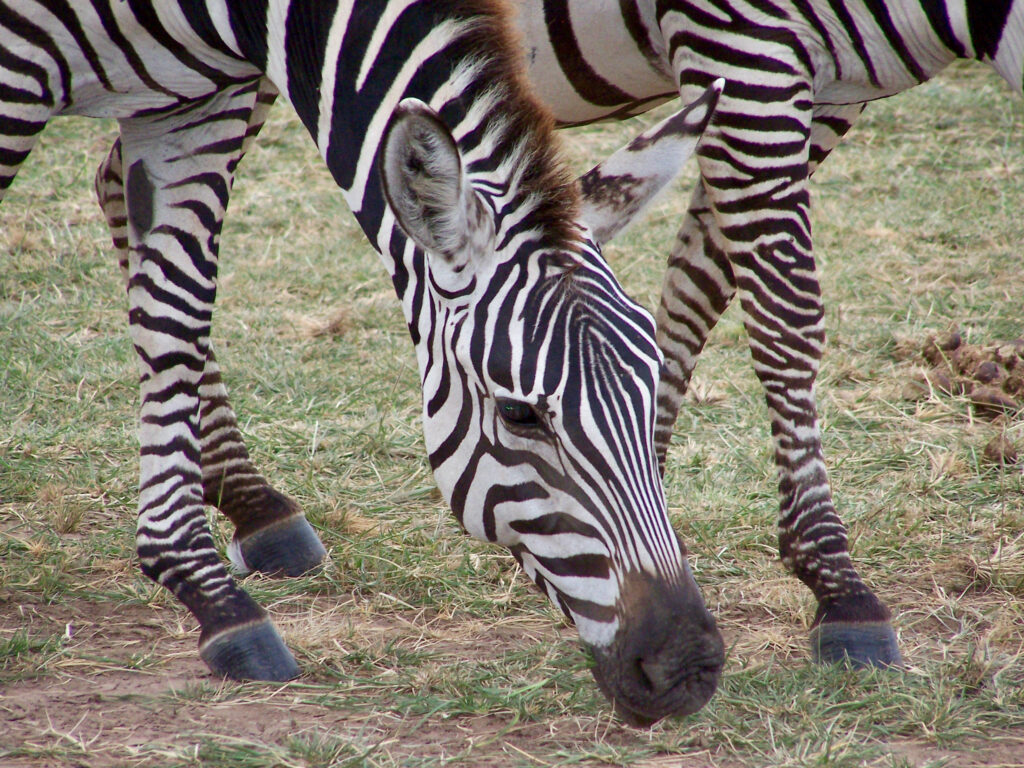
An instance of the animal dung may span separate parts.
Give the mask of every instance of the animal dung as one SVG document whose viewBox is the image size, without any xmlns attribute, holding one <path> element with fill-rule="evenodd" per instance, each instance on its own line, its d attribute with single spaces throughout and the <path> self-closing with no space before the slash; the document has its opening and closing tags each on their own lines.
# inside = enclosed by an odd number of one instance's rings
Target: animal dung
<svg viewBox="0 0 1024 768">
<path fill-rule="evenodd" d="M 1014 413 L 1019 408 L 1018 403 L 1006 395 L 1000 390 L 991 386 L 980 386 L 973 389 L 970 395 L 970 400 L 976 415 L 982 418 L 993 419 L 1001 415 Z"/>
<path fill-rule="evenodd" d="M 983 450 L 983 456 L 989 462 L 1001 466 L 1007 466 L 1016 464 L 1019 460 L 1019 453 L 1014 443 L 1003 434 L 996 436 L 986 444 Z"/>
<path fill-rule="evenodd" d="M 965 343 L 961 332 L 954 330 L 946 333 L 929 336 L 920 346 L 920 357 L 930 366 L 925 372 L 919 371 L 912 374 L 903 391 L 905 399 L 916 400 L 929 396 L 933 392 L 945 395 L 967 397 L 976 416 L 985 420 L 1024 411 L 1024 338 L 982 345 Z"/>
</svg>

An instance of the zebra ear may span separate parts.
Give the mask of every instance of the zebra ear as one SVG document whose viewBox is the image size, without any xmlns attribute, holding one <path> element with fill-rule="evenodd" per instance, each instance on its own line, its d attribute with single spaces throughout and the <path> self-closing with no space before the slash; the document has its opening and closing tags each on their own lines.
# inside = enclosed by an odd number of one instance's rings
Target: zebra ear
<svg viewBox="0 0 1024 768">
<path fill-rule="evenodd" d="M 725 82 L 721 77 L 713 82 L 699 99 L 645 132 L 579 179 L 583 201 L 581 216 L 600 245 L 606 243 L 635 220 L 639 215 L 677 176 L 695 149 L 713 114 Z"/>
<path fill-rule="evenodd" d="M 481 205 L 465 174 L 459 149 L 451 133 L 433 110 L 418 99 L 405 99 L 397 107 L 385 132 L 380 152 L 384 193 L 400 227 L 419 246 L 430 255 L 439 255 L 447 267 L 459 274 L 476 254 L 471 246 L 486 240 L 486 220 L 481 214 Z"/>
</svg>

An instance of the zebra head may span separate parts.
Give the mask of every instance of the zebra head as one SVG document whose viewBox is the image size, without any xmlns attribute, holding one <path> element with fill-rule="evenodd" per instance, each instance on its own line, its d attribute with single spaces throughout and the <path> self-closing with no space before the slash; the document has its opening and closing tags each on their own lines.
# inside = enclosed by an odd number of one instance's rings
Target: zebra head
<svg viewBox="0 0 1024 768">
<path fill-rule="evenodd" d="M 463 526 L 471 535 L 506 546 L 541 590 L 576 624 L 582 640 L 593 650 L 595 679 L 624 719 L 637 725 L 698 710 L 714 692 L 723 662 L 723 643 L 687 565 L 684 547 L 670 526 L 654 443 L 655 398 L 662 361 L 651 315 L 625 295 L 600 253 L 599 244 L 624 227 L 677 172 L 693 150 L 714 109 L 722 85 L 719 81 L 697 102 L 642 135 L 582 178 L 582 215 L 569 218 L 565 237 L 550 238 L 530 222 L 530 202 L 488 158 L 469 159 L 487 140 L 463 149 L 435 112 L 418 100 L 402 101 L 388 128 L 380 158 L 385 195 L 400 227 L 422 252 L 424 324 L 417 347 L 424 390 L 423 429 L 436 481 Z"/>
</svg>

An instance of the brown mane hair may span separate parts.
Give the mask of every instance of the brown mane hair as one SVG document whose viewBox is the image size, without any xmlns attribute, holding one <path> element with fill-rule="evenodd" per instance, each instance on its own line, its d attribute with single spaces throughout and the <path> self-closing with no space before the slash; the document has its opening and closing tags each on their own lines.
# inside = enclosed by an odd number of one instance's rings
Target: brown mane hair
<svg viewBox="0 0 1024 768">
<path fill-rule="evenodd" d="M 555 135 L 555 122 L 550 113 L 535 97 L 526 75 L 522 43 L 515 27 L 514 16 L 516 12 L 506 0 L 457 0 L 449 6 L 457 17 L 474 19 L 471 29 L 463 38 L 485 63 L 481 72 L 481 78 L 488 88 L 499 93 L 515 119 L 511 126 L 510 143 L 524 142 L 521 183 L 525 192 L 535 194 L 537 203 L 531 216 L 551 245 L 574 251 L 572 244 L 580 237 L 576 222 L 580 203 L 577 185 L 560 151 L 560 144 Z"/>
</svg>

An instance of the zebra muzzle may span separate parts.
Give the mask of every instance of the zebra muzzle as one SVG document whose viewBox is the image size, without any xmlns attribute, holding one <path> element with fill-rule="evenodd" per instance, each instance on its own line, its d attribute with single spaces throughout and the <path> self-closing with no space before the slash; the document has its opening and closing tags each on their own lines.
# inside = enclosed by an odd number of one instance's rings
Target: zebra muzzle
<svg viewBox="0 0 1024 768">
<path fill-rule="evenodd" d="M 609 646 L 592 648 L 595 663 L 593 673 L 598 686 L 613 704 L 617 715 L 629 725 L 647 727 L 666 717 L 691 714 L 702 708 L 715 692 L 724 662 L 724 645 L 714 619 L 706 608 L 695 582 L 686 568 L 682 582 L 672 582 L 641 572 L 632 572 L 624 581 L 619 604 L 619 629 Z"/>
</svg>

